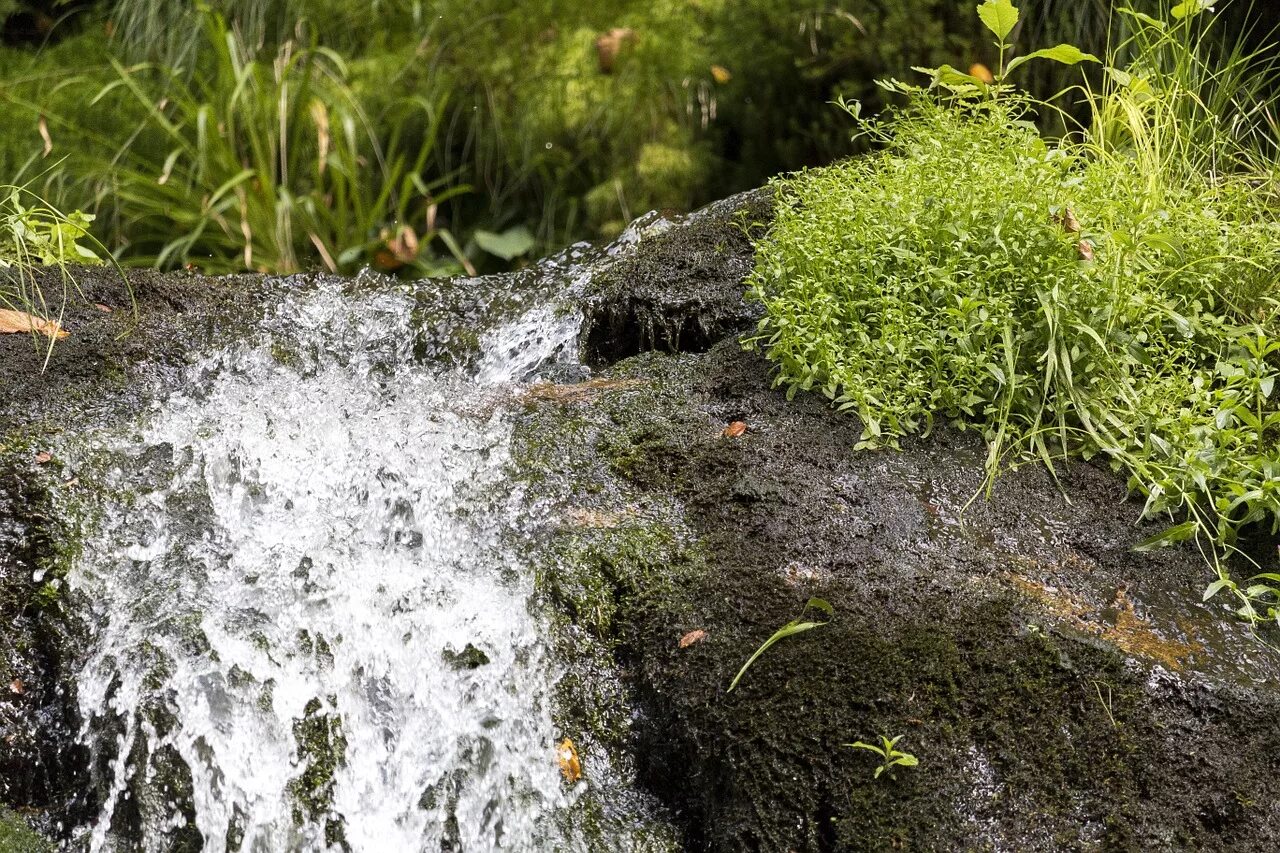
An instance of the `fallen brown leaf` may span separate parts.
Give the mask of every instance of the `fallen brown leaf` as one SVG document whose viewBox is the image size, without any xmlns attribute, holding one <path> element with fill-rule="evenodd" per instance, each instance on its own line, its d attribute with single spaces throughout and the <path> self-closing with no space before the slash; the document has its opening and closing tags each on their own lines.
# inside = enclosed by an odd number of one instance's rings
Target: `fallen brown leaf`
<svg viewBox="0 0 1280 853">
<path fill-rule="evenodd" d="M 25 694 L 25 686 L 23 682 L 20 678 L 14 678 L 10 684 L 10 689 L 12 693 L 20 695 Z"/>
<path fill-rule="evenodd" d="M 734 438 L 742 436 L 747 430 L 747 424 L 742 421 L 734 421 L 724 428 L 722 432 L 722 437 L 727 437 Z"/>
<path fill-rule="evenodd" d="M 112 308 L 104 304 L 100 303 L 95 303 L 94 306 L 96 309 L 104 313 L 110 313 L 114 310 Z"/>
<path fill-rule="evenodd" d="M 1082 240 L 1077 244 L 1077 250 L 1081 259 L 1085 261 L 1093 261 L 1095 256 L 1093 247 L 1088 241 Z"/>
<path fill-rule="evenodd" d="M 577 750 L 571 739 L 566 737 L 559 744 L 557 750 L 557 760 L 561 773 L 568 782 L 575 783 L 582 778 L 582 769 Z"/>
<path fill-rule="evenodd" d="M 636 39 L 636 31 L 630 28 L 614 28 L 598 36 L 595 41 L 598 57 L 598 61 L 601 72 L 608 74 L 612 73 L 617 56 L 626 44 L 633 43 Z"/>
<path fill-rule="evenodd" d="M 43 141 L 43 150 L 42 157 L 46 157 L 53 151 L 53 143 L 48 128 L 47 118 L 41 114 L 38 119 L 38 131 Z"/>
<path fill-rule="evenodd" d="M 683 649 L 701 641 L 707 636 L 707 631 L 700 629 L 695 629 L 682 636 L 679 641 L 679 647 Z"/>
<path fill-rule="evenodd" d="M 1068 206 L 1063 209 L 1059 220 L 1064 230 L 1070 233 L 1078 233 L 1082 230 L 1080 224 L 1072 208 Z"/>
<path fill-rule="evenodd" d="M 36 454 L 35 459 L 36 464 L 45 464 L 51 461 L 53 457 L 51 453 L 47 451 L 41 451 Z"/>
<path fill-rule="evenodd" d="M 35 332 L 59 339 L 64 338 L 69 334 L 57 322 L 12 309 L 0 309 L 0 333 L 10 333 Z"/>
<path fill-rule="evenodd" d="M 79 481 L 78 477 L 74 477 L 62 483 L 61 486 L 65 488 L 69 488 L 78 485 Z"/>
</svg>

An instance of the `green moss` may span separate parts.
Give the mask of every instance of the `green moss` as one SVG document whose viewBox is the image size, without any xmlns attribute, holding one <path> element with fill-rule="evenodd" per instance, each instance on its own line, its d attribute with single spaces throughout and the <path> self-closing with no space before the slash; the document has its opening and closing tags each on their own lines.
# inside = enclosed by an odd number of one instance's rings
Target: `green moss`
<svg viewBox="0 0 1280 853">
<path fill-rule="evenodd" d="M 31 829 L 20 816 L 6 808 L 0 807 L 0 849 L 6 853 L 53 853 L 55 846 Z"/>
<path fill-rule="evenodd" d="M 305 707 L 303 717 L 294 721 L 293 730 L 302 771 L 288 786 L 294 802 L 293 816 L 295 823 L 301 824 L 308 821 L 324 821 L 326 842 L 346 847 L 342 820 L 332 810 L 332 787 L 336 770 L 345 764 L 346 740 L 342 730 L 341 717 L 327 711 L 319 699 L 312 699 Z"/>
</svg>

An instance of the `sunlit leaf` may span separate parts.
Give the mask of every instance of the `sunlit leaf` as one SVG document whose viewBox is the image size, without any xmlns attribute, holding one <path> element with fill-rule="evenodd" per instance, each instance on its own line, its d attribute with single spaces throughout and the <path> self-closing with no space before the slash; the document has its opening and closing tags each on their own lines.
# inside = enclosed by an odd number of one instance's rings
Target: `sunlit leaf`
<svg viewBox="0 0 1280 853">
<path fill-rule="evenodd" d="M 1019 19 L 1019 10 L 1008 0 L 987 0 L 977 7 L 978 14 L 984 25 L 1003 43 L 1009 34 L 1017 24 Z"/>
</svg>

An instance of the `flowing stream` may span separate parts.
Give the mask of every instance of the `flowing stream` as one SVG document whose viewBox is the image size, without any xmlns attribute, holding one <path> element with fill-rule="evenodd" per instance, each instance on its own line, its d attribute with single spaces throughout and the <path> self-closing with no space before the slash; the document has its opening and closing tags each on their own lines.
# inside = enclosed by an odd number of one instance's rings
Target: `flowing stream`
<svg viewBox="0 0 1280 853">
<path fill-rule="evenodd" d="M 510 282 L 482 283 L 454 305 L 409 289 L 321 285 L 289 294 L 269 309 L 256 335 L 217 347 L 183 372 L 140 422 L 84 438 L 67 449 L 107 490 L 70 582 L 94 607 L 92 649 L 78 683 L 81 714 L 105 796 L 101 811 L 82 833 L 91 850 L 393 851 L 570 850 L 585 847 L 561 818 L 586 785 L 567 786 L 557 766 L 551 694 L 557 671 L 511 531 L 519 528 L 519 494 L 508 479 L 510 432 L 521 387 L 544 375 L 573 370 L 578 319 L 544 291 L 512 297 Z M 442 331 L 478 331 L 478 337 L 447 345 Z"/>
</svg>

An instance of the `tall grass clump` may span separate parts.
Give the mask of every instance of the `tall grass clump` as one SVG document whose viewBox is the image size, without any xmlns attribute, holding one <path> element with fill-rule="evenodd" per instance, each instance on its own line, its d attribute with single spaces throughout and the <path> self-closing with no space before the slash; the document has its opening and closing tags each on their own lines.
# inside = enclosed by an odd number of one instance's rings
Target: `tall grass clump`
<svg viewBox="0 0 1280 853">
<path fill-rule="evenodd" d="M 1008 58 L 1004 39 L 1018 15 L 1008 0 L 986 0 L 979 13 L 1000 39 L 1001 60 L 993 86 L 949 67 L 931 69 L 932 87 L 888 84 L 911 102 L 884 123 L 863 122 L 861 130 L 880 143 L 879 153 L 777 181 L 777 219 L 760 244 L 750 289 L 767 311 L 753 340 L 775 363 L 788 393 L 816 389 L 863 422 L 862 447 L 895 446 L 903 436 L 927 432 L 939 418 L 982 433 L 989 448 L 989 475 L 1025 459 L 1040 459 L 1051 468 L 1066 456 L 1101 457 L 1129 476 L 1129 486 L 1146 499 L 1144 513 L 1177 522 L 1143 548 L 1194 538 L 1219 572 L 1205 596 L 1230 589 L 1244 617 L 1280 620 L 1280 572 L 1266 565 L 1253 569 L 1255 584 L 1237 584 L 1226 567 L 1247 562 L 1240 535 L 1280 527 L 1280 407 L 1275 386 L 1280 370 L 1280 198 L 1254 93 L 1270 82 L 1202 66 L 1205 3 L 1179 3 L 1164 19 L 1129 13 L 1135 33 L 1118 46 L 1131 57 L 1123 69 L 1109 62 L 1102 86 L 1080 88 L 1093 123 L 1063 140 L 1045 140 L 1030 119 L 1049 108 L 1012 90 L 1007 76 L 1028 58 Z M 1064 45 L 1038 52 L 1039 57 L 1073 62 L 1093 59 Z"/>
<path fill-rule="evenodd" d="M 415 94 L 398 98 L 378 117 L 368 115 L 350 85 L 348 63 L 334 50 L 286 41 L 271 55 L 244 43 L 217 12 L 202 10 L 204 48 L 199 72 L 189 77 L 181 69 L 153 63 L 125 65 L 113 60 L 115 78 L 92 95 L 90 109 L 140 111 L 144 116 L 126 139 L 99 136 L 72 116 L 49 116 L 56 130 L 77 142 L 76 166 L 91 177 L 115 251 L 130 262 L 170 268 L 192 264 L 213 274 L 246 270 L 287 273 L 318 267 L 349 272 L 374 261 L 386 269 L 407 268 L 424 275 L 452 273 L 468 265 L 455 239 L 436 222 L 437 205 L 467 188 L 427 178 L 445 100 Z"/>
</svg>

